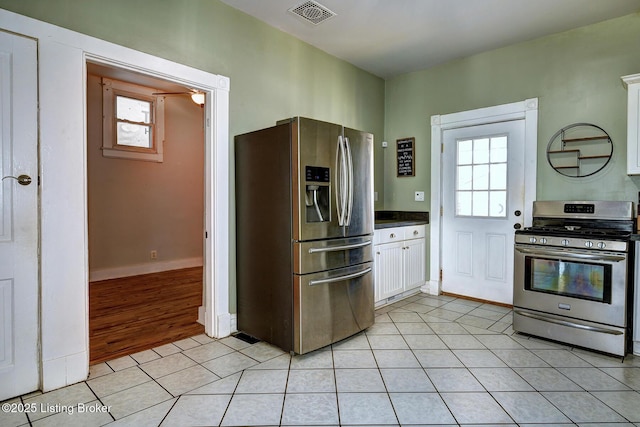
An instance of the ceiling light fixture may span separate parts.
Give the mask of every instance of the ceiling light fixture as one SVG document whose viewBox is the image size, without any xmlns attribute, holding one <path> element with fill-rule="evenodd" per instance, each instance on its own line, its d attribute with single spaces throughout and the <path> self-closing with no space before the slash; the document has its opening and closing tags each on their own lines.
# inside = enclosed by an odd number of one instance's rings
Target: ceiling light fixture
<svg viewBox="0 0 640 427">
<path fill-rule="evenodd" d="M 200 92 L 196 92 L 191 95 L 191 98 L 194 103 L 201 105 L 201 106 L 205 104 L 205 94 Z"/>
</svg>

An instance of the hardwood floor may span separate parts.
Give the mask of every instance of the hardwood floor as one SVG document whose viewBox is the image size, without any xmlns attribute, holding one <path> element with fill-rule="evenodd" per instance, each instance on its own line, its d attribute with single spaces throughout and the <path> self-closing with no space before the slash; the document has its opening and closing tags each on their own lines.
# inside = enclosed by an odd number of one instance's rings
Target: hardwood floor
<svg viewBox="0 0 640 427">
<path fill-rule="evenodd" d="M 94 364 L 144 350 L 181 339 L 204 333 L 204 326 L 197 323 L 198 309 L 202 302 L 203 272 L 202 267 L 191 268 L 95 282 L 90 283 L 89 292 L 89 319 L 90 363 Z"/>
</svg>

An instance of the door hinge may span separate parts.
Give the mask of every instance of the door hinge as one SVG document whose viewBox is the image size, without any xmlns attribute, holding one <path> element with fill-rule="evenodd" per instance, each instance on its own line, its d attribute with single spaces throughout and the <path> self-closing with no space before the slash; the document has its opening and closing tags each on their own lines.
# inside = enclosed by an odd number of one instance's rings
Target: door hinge
<svg viewBox="0 0 640 427">
<path fill-rule="evenodd" d="M 440 210 L 440 215 L 442 218 L 443 214 L 443 208 L 441 205 Z"/>
<path fill-rule="evenodd" d="M 444 153 L 444 143 L 441 143 L 441 153 Z"/>
<path fill-rule="evenodd" d="M 441 268 L 439 271 L 439 280 L 442 281 L 443 279 L 443 271 Z"/>
<path fill-rule="evenodd" d="M 209 232 L 205 231 L 205 238 L 208 238 L 208 233 Z"/>
</svg>

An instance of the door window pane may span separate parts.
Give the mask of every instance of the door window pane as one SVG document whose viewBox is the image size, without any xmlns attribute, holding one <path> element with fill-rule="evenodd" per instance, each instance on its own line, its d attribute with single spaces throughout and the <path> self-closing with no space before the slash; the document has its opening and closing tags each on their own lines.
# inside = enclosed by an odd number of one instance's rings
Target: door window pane
<svg viewBox="0 0 640 427">
<path fill-rule="evenodd" d="M 471 190 L 473 181 L 473 166 L 460 166 L 457 168 L 458 176 L 458 190 Z"/>
<path fill-rule="evenodd" d="M 458 142 L 458 165 L 468 165 L 473 163 L 473 140 L 462 140 Z"/>
<path fill-rule="evenodd" d="M 502 135 L 487 137 L 481 137 L 473 139 L 457 140 L 456 187 L 456 216 L 470 216 L 507 218 L 507 136 Z"/>
<path fill-rule="evenodd" d="M 489 139 L 484 138 L 482 139 L 477 139 L 473 141 L 473 164 L 485 163 L 489 163 Z"/>
<path fill-rule="evenodd" d="M 480 216 L 485 217 L 489 215 L 488 207 L 489 193 L 485 191 L 475 191 L 471 194 L 473 194 L 473 201 L 472 216 Z"/>
<path fill-rule="evenodd" d="M 491 138 L 491 147 L 490 158 L 492 163 L 498 163 L 507 162 L 507 137 L 505 136 Z"/>
<path fill-rule="evenodd" d="M 506 190 L 507 186 L 507 166 L 505 162 L 501 164 L 490 164 L 490 178 L 491 176 L 490 189 L 493 190 Z"/>
<path fill-rule="evenodd" d="M 467 191 L 465 192 L 456 192 L 456 211 L 458 215 L 465 216 L 472 216 L 472 191 Z"/>
<path fill-rule="evenodd" d="M 506 198 L 507 194 L 506 191 L 490 191 L 489 210 L 489 216 L 494 217 L 501 217 L 505 216 L 506 210 Z"/>
<path fill-rule="evenodd" d="M 472 185 L 474 190 L 489 190 L 489 165 L 473 165 L 473 183 Z"/>
</svg>

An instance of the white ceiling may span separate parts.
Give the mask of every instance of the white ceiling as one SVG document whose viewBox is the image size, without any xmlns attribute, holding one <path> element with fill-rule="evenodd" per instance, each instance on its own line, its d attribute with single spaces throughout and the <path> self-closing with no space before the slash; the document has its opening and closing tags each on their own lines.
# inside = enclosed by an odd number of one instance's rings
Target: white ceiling
<svg viewBox="0 0 640 427">
<path fill-rule="evenodd" d="M 640 0 L 316 0 L 336 15 L 317 25 L 305 21 L 287 10 L 304 2 L 304 0 L 222 0 L 223 2 L 352 64 L 383 78 L 388 78 L 404 73 L 425 69 L 454 59 L 621 16 L 640 11 Z"/>
</svg>

